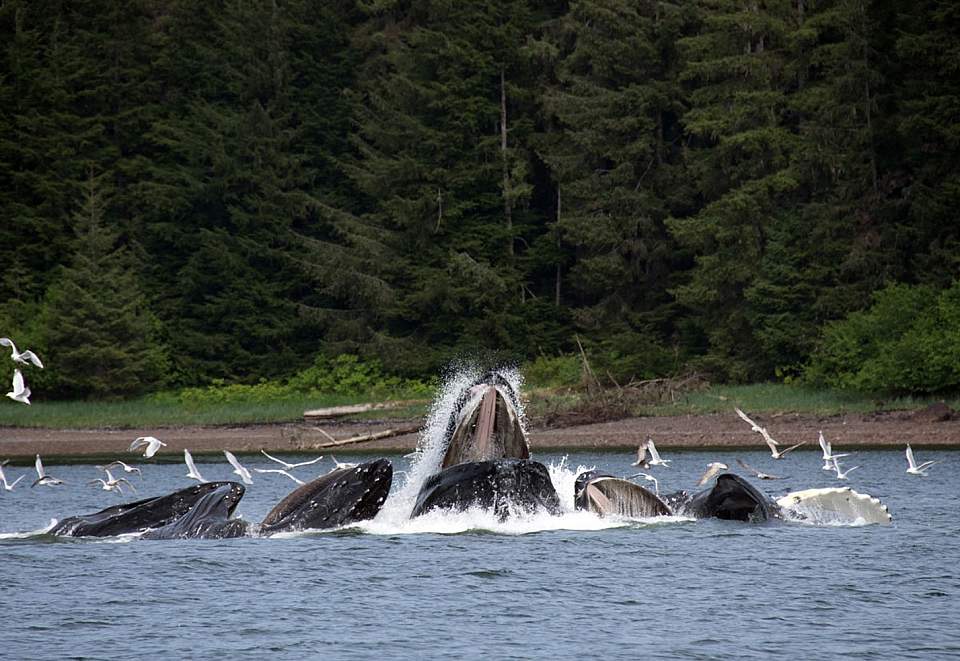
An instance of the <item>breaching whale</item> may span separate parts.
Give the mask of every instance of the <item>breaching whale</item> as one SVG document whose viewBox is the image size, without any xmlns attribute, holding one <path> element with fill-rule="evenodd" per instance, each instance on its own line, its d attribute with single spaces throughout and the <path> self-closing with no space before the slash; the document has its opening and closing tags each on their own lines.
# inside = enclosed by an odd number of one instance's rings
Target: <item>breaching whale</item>
<svg viewBox="0 0 960 661">
<path fill-rule="evenodd" d="M 545 510 L 553 514 L 560 513 L 560 503 L 546 466 L 530 459 L 529 444 L 520 418 L 518 394 L 508 380 L 497 372 L 488 372 L 462 390 L 448 418 L 443 439 L 444 452 L 439 471 L 428 478 L 420 488 L 412 513 L 415 517 L 433 509 L 442 508 L 462 511 L 476 506 L 495 511 L 501 519 L 519 511 Z"/>
<path fill-rule="evenodd" d="M 69 517 L 55 525 L 49 532 L 54 535 L 100 537 L 142 532 L 144 537 L 150 539 L 238 537 L 249 534 L 267 535 L 298 530 L 334 528 L 375 517 L 390 491 L 393 473 L 392 465 L 384 458 L 349 468 L 338 468 L 297 488 L 274 507 L 260 525 L 254 525 L 231 516 L 246 490 L 242 484 L 229 481 L 202 483 L 166 495 L 110 507 L 92 514 Z"/>
<path fill-rule="evenodd" d="M 576 477 L 574 503 L 576 509 L 591 511 L 601 516 L 611 515 L 637 519 L 672 515 L 671 509 L 657 495 L 641 486 L 630 481 L 592 470 L 581 473 Z"/>
</svg>

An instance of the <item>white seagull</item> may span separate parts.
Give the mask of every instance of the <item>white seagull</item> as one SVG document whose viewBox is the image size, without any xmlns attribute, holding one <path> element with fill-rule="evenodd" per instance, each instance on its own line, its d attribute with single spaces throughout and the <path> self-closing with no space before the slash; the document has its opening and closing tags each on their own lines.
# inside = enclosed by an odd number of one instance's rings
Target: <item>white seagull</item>
<svg viewBox="0 0 960 661">
<path fill-rule="evenodd" d="M 848 473 L 860 468 L 860 466 L 856 466 L 848 469 L 845 471 L 841 471 L 840 465 L 838 460 L 835 457 L 833 460 L 833 464 L 836 474 L 837 479 L 844 480 L 848 479 Z"/>
<path fill-rule="evenodd" d="M 32 350 L 27 350 L 19 353 L 12 340 L 4 337 L 0 339 L 0 346 L 6 346 L 11 348 L 11 359 L 15 362 L 24 365 L 32 364 L 42 369 L 43 365 L 38 356 Z"/>
<path fill-rule="evenodd" d="M 114 478 L 109 469 L 104 469 L 107 477 L 106 480 L 99 478 L 90 481 L 89 484 L 93 485 L 98 483 L 102 485 L 101 489 L 108 491 L 116 491 L 120 496 L 124 495 L 120 484 L 126 484 L 134 492 L 136 491 L 135 487 L 125 478 Z"/>
<path fill-rule="evenodd" d="M 941 460 L 923 462 L 923 463 L 917 466 L 912 449 L 908 443 L 905 453 L 908 463 L 908 467 L 906 471 L 909 474 L 922 476 L 926 476 L 926 471 L 933 465 L 939 462 Z"/>
<path fill-rule="evenodd" d="M 98 468 L 106 471 L 112 468 L 122 468 L 127 473 L 137 473 L 142 481 L 142 472 L 140 468 L 126 464 L 124 461 L 116 460 L 104 466 L 98 466 Z"/>
<path fill-rule="evenodd" d="M 698 481 L 696 486 L 701 486 L 706 483 L 721 471 L 729 468 L 726 464 L 718 462 L 712 462 L 708 464 L 707 469 L 702 475 Z"/>
<path fill-rule="evenodd" d="M 849 456 L 849 453 L 837 454 L 832 453 L 832 444 L 826 440 L 821 430 L 819 433 L 819 443 L 822 450 L 824 465 L 822 466 L 822 470 L 833 470 L 832 462 L 834 458 L 837 458 Z"/>
<path fill-rule="evenodd" d="M 751 425 L 751 430 L 760 434 L 767 444 L 771 452 L 771 456 L 775 459 L 780 459 L 789 452 L 805 444 L 805 441 L 792 446 L 781 451 L 779 448 L 780 443 L 772 438 L 765 428 L 761 427 L 747 416 L 743 411 L 735 407 L 736 414 L 746 422 Z"/>
<path fill-rule="evenodd" d="M 651 475 L 644 472 L 640 472 L 625 479 L 630 480 L 639 477 L 645 478 L 646 480 L 654 483 L 656 495 L 659 495 L 659 484 L 657 479 Z"/>
<path fill-rule="evenodd" d="M 786 479 L 782 476 L 777 476 L 760 471 L 738 458 L 736 461 L 739 465 L 759 479 L 765 479 L 769 480 L 778 479 Z"/>
<path fill-rule="evenodd" d="M 296 463 L 290 463 L 272 456 L 261 449 L 262 454 L 271 460 L 283 466 L 284 470 L 291 470 L 298 467 L 314 464 L 323 459 L 323 455 L 312 460 Z"/>
<path fill-rule="evenodd" d="M 656 466 L 662 466 L 667 468 L 672 460 L 666 460 L 662 459 L 656 447 L 652 437 L 648 437 L 644 443 L 644 447 L 651 457 L 647 462 L 645 467 Z"/>
<path fill-rule="evenodd" d="M 224 450 L 224 453 L 228 461 L 234 468 L 233 473 L 241 477 L 242 481 L 246 484 L 254 484 L 249 470 L 242 466 L 235 456 L 229 451 Z"/>
<path fill-rule="evenodd" d="M 342 469 L 350 469 L 354 468 L 359 465 L 356 463 L 343 462 L 339 462 L 332 454 L 331 457 L 335 465 L 335 468 L 331 470 Z"/>
<path fill-rule="evenodd" d="M 31 392 L 30 388 L 26 386 L 21 371 L 15 368 L 12 383 L 12 390 L 5 395 L 15 401 L 30 405 L 29 397 L 31 396 Z"/>
<path fill-rule="evenodd" d="M 160 448 L 166 446 L 167 444 L 152 436 L 137 437 L 131 444 L 128 451 L 134 451 L 141 447 L 147 446 L 143 456 L 146 458 L 152 458 Z"/>
<path fill-rule="evenodd" d="M 199 482 L 203 483 L 207 482 L 198 471 L 195 465 L 191 454 L 188 449 L 184 448 L 184 460 L 189 470 L 188 474 L 185 476 L 189 478 L 195 479 Z"/>
<path fill-rule="evenodd" d="M 0 465 L 0 482 L 6 491 L 12 491 L 18 482 L 19 482 L 26 476 L 22 475 L 19 477 L 12 483 L 8 483 L 7 478 L 3 470 L 3 466 L 8 462 L 5 459 Z"/>
<path fill-rule="evenodd" d="M 39 485 L 54 486 L 64 484 L 63 481 L 51 476 L 47 475 L 45 471 L 39 454 L 36 454 L 35 466 L 38 477 L 31 486 L 31 488 Z"/>
<path fill-rule="evenodd" d="M 254 468 L 254 471 L 261 473 L 274 473 L 283 475 L 287 477 L 296 483 L 304 486 L 305 482 L 297 478 L 289 473 L 285 470 L 279 469 L 264 469 Z"/>
</svg>

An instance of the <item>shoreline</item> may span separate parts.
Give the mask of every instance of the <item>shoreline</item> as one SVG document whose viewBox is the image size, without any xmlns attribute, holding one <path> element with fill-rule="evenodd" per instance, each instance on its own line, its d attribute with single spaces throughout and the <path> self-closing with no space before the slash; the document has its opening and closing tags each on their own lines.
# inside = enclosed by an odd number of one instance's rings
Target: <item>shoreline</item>
<svg viewBox="0 0 960 661">
<path fill-rule="evenodd" d="M 180 461 L 184 447 L 199 456 L 230 450 L 237 454 L 252 454 L 264 450 L 281 453 L 310 453 L 364 454 L 408 452 L 416 449 L 420 432 L 335 448 L 315 448 L 329 441 L 328 435 L 339 440 L 425 422 L 421 419 L 404 420 L 340 421 L 316 425 L 299 422 L 238 425 L 158 427 L 131 429 L 61 429 L 0 427 L 0 460 L 8 459 L 15 464 L 31 463 L 37 453 L 48 459 L 69 458 L 82 461 L 129 455 L 129 443 L 138 436 L 153 435 L 168 443 L 156 457 L 161 461 Z M 530 427 L 529 436 L 532 451 L 634 449 L 649 435 L 661 449 L 754 449 L 764 447 L 762 439 L 733 414 L 637 417 L 557 428 Z M 960 419 L 937 420 L 923 411 L 901 412 L 855 413 L 826 416 L 811 414 L 758 414 L 751 416 L 779 441 L 787 445 L 806 442 L 799 450 L 819 449 L 817 440 L 820 429 L 835 447 L 902 448 L 908 443 L 917 448 L 960 448 Z"/>
</svg>

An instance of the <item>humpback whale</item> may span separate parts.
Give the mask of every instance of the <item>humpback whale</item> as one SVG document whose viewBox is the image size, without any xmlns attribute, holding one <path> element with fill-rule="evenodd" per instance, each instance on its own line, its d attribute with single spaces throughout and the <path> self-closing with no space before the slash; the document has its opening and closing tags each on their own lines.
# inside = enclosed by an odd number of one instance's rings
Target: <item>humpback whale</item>
<svg viewBox="0 0 960 661">
<path fill-rule="evenodd" d="M 449 416 L 444 433 L 444 454 L 438 472 L 426 479 L 419 492 L 411 516 L 415 517 L 437 508 L 464 510 L 477 506 L 492 510 L 502 519 L 514 513 L 541 509 L 553 514 L 560 514 L 560 502 L 545 465 L 530 459 L 529 444 L 520 418 L 518 394 L 508 380 L 499 372 L 487 372 L 461 391 Z"/>
<path fill-rule="evenodd" d="M 70 517 L 56 524 L 49 532 L 61 536 L 88 536 L 101 537 L 140 532 L 148 539 L 199 538 L 226 538 L 254 534 L 266 535 L 297 530 L 333 528 L 372 518 L 378 513 L 390 490 L 393 472 L 391 463 L 383 458 L 351 468 L 337 469 L 297 488 L 274 507 L 259 526 L 231 517 L 245 491 L 244 485 L 233 481 L 212 482 L 195 485 L 166 495 L 110 507 L 92 514 Z"/>
<path fill-rule="evenodd" d="M 671 509 L 657 495 L 641 486 L 630 481 L 592 470 L 581 473 L 576 477 L 574 504 L 576 509 L 590 511 L 602 516 L 611 515 L 637 519 L 672 515 Z"/>
<path fill-rule="evenodd" d="M 728 520 L 759 522 L 780 517 L 779 506 L 747 482 L 744 478 L 732 473 L 721 473 L 716 479 L 714 486 L 691 496 L 683 492 L 666 496 L 665 499 L 677 514 L 700 518 L 716 518 Z"/>
</svg>

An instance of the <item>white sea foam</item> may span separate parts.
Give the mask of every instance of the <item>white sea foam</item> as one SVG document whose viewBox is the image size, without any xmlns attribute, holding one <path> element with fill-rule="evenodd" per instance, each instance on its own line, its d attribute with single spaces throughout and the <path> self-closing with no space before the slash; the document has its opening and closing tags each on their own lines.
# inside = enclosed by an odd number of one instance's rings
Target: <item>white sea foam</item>
<svg viewBox="0 0 960 661">
<path fill-rule="evenodd" d="M 43 528 L 31 531 L 0 533 L 0 540 L 13 539 L 22 539 L 41 535 L 46 533 L 53 529 L 54 526 L 58 523 L 58 519 L 51 519 L 48 525 L 44 526 Z"/>
</svg>

